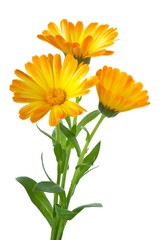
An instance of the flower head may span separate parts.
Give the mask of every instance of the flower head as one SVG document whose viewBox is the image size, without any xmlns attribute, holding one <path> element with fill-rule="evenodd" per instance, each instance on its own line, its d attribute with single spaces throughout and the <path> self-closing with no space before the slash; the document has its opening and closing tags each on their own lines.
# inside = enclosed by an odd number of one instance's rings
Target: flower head
<svg viewBox="0 0 160 240">
<path fill-rule="evenodd" d="M 108 24 L 98 26 L 98 22 L 90 23 L 85 29 L 82 22 L 78 21 L 75 25 L 71 22 L 69 22 L 64 18 L 60 23 L 60 30 L 55 23 L 51 22 L 48 25 L 48 30 L 44 30 L 41 35 L 38 35 L 38 38 L 47 42 L 64 52 L 65 55 L 69 53 L 73 55 L 79 62 L 83 61 L 89 63 L 91 57 L 99 56 L 104 55 L 110 55 L 114 52 L 105 49 L 113 44 L 115 39 L 118 34 L 115 28 L 109 28 Z"/>
<path fill-rule="evenodd" d="M 148 92 L 146 90 L 142 90 L 143 86 L 141 82 L 135 83 L 135 82 L 131 76 L 124 72 L 120 72 L 120 70 L 115 68 L 116 69 L 114 69 L 110 67 L 104 66 L 103 68 L 98 70 L 96 74 L 98 76 L 99 80 L 98 84 L 96 85 L 97 91 L 99 98 L 99 109 L 104 115 L 108 117 L 112 117 L 116 115 L 120 112 L 122 112 L 145 106 L 149 105 L 148 98 L 149 98 L 147 94 Z"/>
<path fill-rule="evenodd" d="M 25 67 L 28 74 L 16 69 L 15 74 L 19 79 L 13 80 L 10 89 L 14 94 L 13 101 L 20 103 L 28 103 L 20 109 L 19 114 L 21 119 L 25 119 L 30 118 L 31 122 L 36 122 L 49 112 L 50 112 L 49 119 L 49 124 L 52 126 L 56 126 L 59 122 L 59 120 L 64 118 L 67 116 L 76 116 L 84 112 L 86 110 L 75 102 L 68 99 L 79 97 L 89 92 L 88 88 L 94 86 L 97 82 L 97 77 L 95 76 L 82 80 L 89 70 L 89 66 L 86 64 L 82 65 L 78 65 L 78 62 L 72 55 L 68 54 L 65 58 L 62 65 L 61 59 L 59 54 L 53 55 L 49 54 L 48 56 L 43 55 L 39 57 L 35 56 L 32 58 L 32 62 L 28 62 Z"/>
</svg>

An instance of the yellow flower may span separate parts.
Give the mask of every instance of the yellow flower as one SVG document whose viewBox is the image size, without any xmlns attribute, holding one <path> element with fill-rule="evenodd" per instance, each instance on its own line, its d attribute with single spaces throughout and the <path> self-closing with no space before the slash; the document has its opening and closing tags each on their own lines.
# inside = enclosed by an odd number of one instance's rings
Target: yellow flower
<svg viewBox="0 0 160 240">
<path fill-rule="evenodd" d="M 50 112 L 49 119 L 49 124 L 52 126 L 56 126 L 59 122 L 59 120 L 64 118 L 67 116 L 72 116 L 74 117 L 84 112 L 86 110 L 75 102 L 68 99 L 84 95 L 90 91 L 87 89 L 93 86 L 97 83 L 97 77 L 95 76 L 82 80 L 89 70 L 89 66 L 86 64 L 82 65 L 78 65 L 78 62 L 72 55 L 68 54 L 65 58 L 62 65 L 61 59 L 59 54 L 53 55 L 49 54 L 48 56 L 43 55 L 39 57 L 35 55 L 32 59 L 32 63 L 28 62 L 25 67 L 28 74 L 16 69 L 15 74 L 19 79 L 13 80 L 10 89 L 14 94 L 13 101 L 20 103 L 28 103 L 20 109 L 19 114 L 21 119 L 25 119 L 30 118 L 31 122 L 36 122 L 49 112 Z"/>
<path fill-rule="evenodd" d="M 64 18 L 60 23 L 60 30 L 55 23 L 51 22 L 48 25 L 48 30 L 43 30 L 42 35 L 38 35 L 38 38 L 47 42 L 64 52 L 65 55 L 69 53 L 71 54 L 80 62 L 84 61 L 85 63 L 89 63 L 91 57 L 99 56 L 104 55 L 110 55 L 114 53 L 113 51 L 105 50 L 105 49 L 113 44 L 115 39 L 118 34 L 116 31 L 116 28 L 109 28 L 108 24 L 98 26 L 98 22 L 90 23 L 85 29 L 82 22 L 78 21 L 75 25 L 71 22 L 69 22 Z"/>
<path fill-rule="evenodd" d="M 135 82 L 131 76 L 124 72 L 120 72 L 120 70 L 115 68 L 115 69 L 105 66 L 103 68 L 98 70 L 96 74 L 98 76 L 99 80 L 98 84 L 96 85 L 97 91 L 99 98 L 99 109 L 104 115 L 108 117 L 112 117 L 116 115 L 120 112 L 122 112 L 145 106 L 149 105 L 148 98 L 149 98 L 147 94 L 148 92 L 146 90 L 142 90 L 143 86 L 141 82 L 135 83 Z"/>
</svg>

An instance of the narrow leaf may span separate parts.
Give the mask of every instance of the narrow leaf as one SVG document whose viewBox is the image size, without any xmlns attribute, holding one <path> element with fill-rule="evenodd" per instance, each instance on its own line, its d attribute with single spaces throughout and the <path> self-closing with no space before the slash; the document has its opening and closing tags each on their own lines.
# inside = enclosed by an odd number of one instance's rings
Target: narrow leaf
<svg viewBox="0 0 160 240">
<path fill-rule="evenodd" d="M 53 142 L 53 139 L 51 135 L 50 135 L 46 132 L 39 128 L 39 127 L 36 123 L 36 125 L 38 129 L 38 130 L 51 139 L 52 139 Z"/>
<path fill-rule="evenodd" d="M 66 152 L 62 147 L 60 143 L 56 143 L 54 146 L 54 151 L 56 158 L 56 159 L 58 163 L 58 170 L 61 174 L 62 173 L 64 172 L 64 168 L 66 159 Z"/>
<path fill-rule="evenodd" d="M 96 118 L 100 113 L 98 110 L 94 110 L 96 111 L 92 111 L 92 112 L 87 114 L 79 123 L 77 126 L 77 136 L 79 133 L 82 129 L 82 127 L 83 127 L 90 122 Z"/>
<path fill-rule="evenodd" d="M 48 199 L 44 193 L 40 192 L 34 192 L 33 190 L 34 186 L 38 183 L 32 179 L 28 177 L 19 177 L 15 179 L 24 187 L 28 194 L 32 202 L 39 210 L 46 219 L 52 228 L 52 207 Z"/>
<path fill-rule="evenodd" d="M 78 214 L 80 212 L 85 208 L 98 207 L 103 207 L 102 204 L 98 203 L 90 203 L 92 204 L 83 205 L 78 207 L 73 210 L 73 212 Z"/>
<path fill-rule="evenodd" d="M 60 219 L 66 220 L 70 220 L 72 219 L 80 212 L 85 208 L 98 207 L 102 207 L 102 204 L 98 203 L 93 203 L 91 204 L 83 205 L 79 207 L 78 207 L 71 211 L 66 209 L 61 208 L 59 205 L 56 205 L 55 208 L 57 215 Z"/>
<path fill-rule="evenodd" d="M 56 139 L 56 128 L 54 128 L 52 132 L 52 139 L 53 145 L 55 145 L 57 140 Z"/>
<path fill-rule="evenodd" d="M 42 181 L 44 182 L 40 182 L 35 185 L 33 189 L 34 191 L 45 192 L 51 193 L 55 193 L 59 194 L 60 197 L 62 202 L 65 203 L 66 201 L 66 195 L 64 190 L 57 184 L 51 181 Z"/>
<path fill-rule="evenodd" d="M 94 163 L 96 160 L 98 156 L 100 148 L 100 141 L 91 151 L 84 159 L 82 163 L 83 164 L 77 165 L 76 169 L 77 168 L 81 169 L 80 170 L 78 176 L 77 174 L 76 183 L 77 185 L 79 181 L 86 173 L 88 173 L 90 168 Z"/>
<path fill-rule="evenodd" d="M 100 143 L 102 142 L 97 143 L 97 144 L 85 158 L 84 157 L 83 163 L 88 163 L 92 165 L 93 165 L 93 164 L 97 158 L 100 150 Z"/>
<path fill-rule="evenodd" d="M 82 127 L 83 130 L 87 133 L 86 140 L 87 141 L 91 140 L 90 139 L 90 134 L 86 127 Z"/>
<path fill-rule="evenodd" d="M 75 137 L 76 135 L 76 128 L 77 128 L 76 124 L 72 127 L 71 131 L 74 135 Z"/>
<path fill-rule="evenodd" d="M 60 193 L 65 191 L 57 184 L 53 182 L 49 181 L 43 181 L 38 183 L 34 186 L 33 190 L 36 191 L 44 192 L 53 193 Z"/>
<path fill-rule="evenodd" d="M 56 143 L 54 146 L 54 151 L 56 158 L 57 162 L 62 161 L 62 147 L 60 143 Z"/>
<path fill-rule="evenodd" d="M 70 220 L 74 218 L 77 214 L 76 212 L 70 211 L 66 209 L 61 208 L 59 205 L 56 205 L 55 208 L 56 213 L 58 217 L 59 218 L 65 220 Z"/>
<path fill-rule="evenodd" d="M 74 134 L 66 127 L 61 123 L 60 124 L 60 129 L 62 132 L 68 139 L 73 145 L 75 148 L 77 152 L 78 158 L 81 152 L 81 150 L 78 142 Z"/>
<path fill-rule="evenodd" d="M 65 119 L 67 123 L 69 128 L 71 128 L 71 120 L 70 116 L 67 116 Z"/>
<path fill-rule="evenodd" d="M 43 158 L 43 154 L 42 152 L 41 157 L 42 167 L 44 171 L 44 172 L 49 180 L 52 181 L 52 180 L 48 174 L 45 168 Z"/>
</svg>

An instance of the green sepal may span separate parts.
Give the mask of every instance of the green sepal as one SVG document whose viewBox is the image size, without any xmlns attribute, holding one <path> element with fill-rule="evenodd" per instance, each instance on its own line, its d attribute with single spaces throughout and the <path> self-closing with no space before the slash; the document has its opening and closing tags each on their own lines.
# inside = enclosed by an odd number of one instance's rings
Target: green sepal
<svg viewBox="0 0 160 240">
<path fill-rule="evenodd" d="M 78 60 L 78 64 L 82 63 L 83 61 L 84 64 L 88 64 L 89 66 L 91 58 L 83 58 L 82 54 L 81 56 L 76 57 L 78 56 L 73 56 Z"/>
<path fill-rule="evenodd" d="M 82 99 L 82 96 L 78 96 L 80 97 L 76 97 L 76 103 L 78 103 L 79 104 Z"/>
<path fill-rule="evenodd" d="M 33 191 L 34 186 L 38 183 L 32 179 L 28 177 L 19 177 L 15 179 L 24 187 L 30 198 L 32 202 L 39 210 L 46 219 L 52 228 L 52 214 L 53 210 L 51 204 L 46 196 L 43 192 L 39 192 Z"/>
<path fill-rule="evenodd" d="M 73 145 L 74 146 L 77 153 L 78 157 L 80 156 L 81 150 L 78 142 L 74 134 L 66 127 L 61 123 L 60 124 L 60 129 L 62 132 Z"/>
<path fill-rule="evenodd" d="M 96 118 L 100 113 L 98 110 L 95 110 L 89 113 L 81 120 L 77 126 L 77 127 L 76 135 L 80 134 L 78 133 L 82 130 L 82 126 L 83 127 L 90 122 Z"/>
<path fill-rule="evenodd" d="M 115 117 L 119 112 L 114 110 L 115 109 L 111 109 L 107 106 L 105 106 L 100 102 L 99 101 L 99 106 L 98 107 L 100 112 L 105 116 L 109 118 L 111 117 Z"/>
</svg>

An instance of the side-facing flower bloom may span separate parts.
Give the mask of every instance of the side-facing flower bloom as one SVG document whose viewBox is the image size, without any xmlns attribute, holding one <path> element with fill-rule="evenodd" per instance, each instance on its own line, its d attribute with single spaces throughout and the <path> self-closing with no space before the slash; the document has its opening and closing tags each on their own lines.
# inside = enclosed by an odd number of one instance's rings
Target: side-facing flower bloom
<svg viewBox="0 0 160 240">
<path fill-rule="evenodd" d="M 85 29 L 82 22 L 78 21 L 75 25 L 71 22 L 69 22 L 64 18 L 60 23 L 60 30 L 55 23 L 51 22 L 48 25 L 48 30 L 44 30 L 41 35 L 37 37 L 51 44 L 55 47 L 61 50 L 65 55 L 69 53 L 73 55 L 80 62 L 84 61 L 85 63 L 89 63 L 91 57 L 99 56 L 104 55 L 110 55 L 115 52 L 104 49 L 113 44 L 115 39 L 118 34 L 116 31 L 116 28 L 109 28 L 109 24 L 100 25 L 96 22 L 90 23 Z"/>
<path fill-rule="evenodd" d="M 19 79 L 13 80 L 10 89 L 14 94 L 13 101 L 20 103 L 28 103 L 20 109 L 19 114 L 21 119 L 25 119 L 30 118 L 31 122 L 36 122 L 44 116 L 50 111 L 49 120 L 49 124 L 52 126 L 56 126 L 59 122 L 59 120 L 64 118 L 67 116 L 72 116 L 74 117 L 84 112 L 86 110 L 75 102 L 69 100 L 69 99 L 78 97 L 88 93 L 90 91 L 88 89 L 96 84 L 98 78 L 95 76 L 87 78 L 84 80 L 82 80 L 89 70 L 89 66 L 86 64 L 82 65 L 78 65 L 78 62 L 72 55 L 68 54 L 65 58 L 63 64 L 62 63 L 61 58 L 59 54 L 53 55 L 49 54 L 48 56 L 43 55 L 39 57 L 35 55 L 32 59 L 32 63 L 28 62 L 25 66 L 27 74 L 19 70 L 15 70 L 15 74 Z"/>
<path fill-rule="evenodd" d="M 99 98 L 99 109 L 101 113 L 108 117 L 112 117 L 117 115 L 120 112 L 122 112 L 149 105 L 147 91 L 146 90 L 142 90 L 143 86 L 143 84 L 139 82 L 135 83 L 135 82 L 131 76 L 124 72 L 120 72 L 120 70 L 116 68 L 113 68 L 105 66 L 103 68 L 98 70 L 96 74 L 98 76 L 99 80 L 98 84 L 96 86 L 97 91 Z"/>
</svg>

